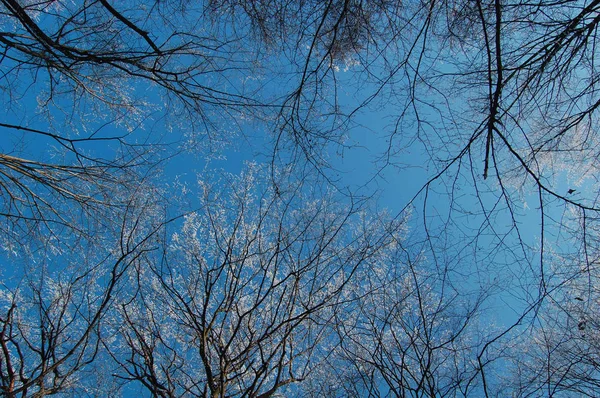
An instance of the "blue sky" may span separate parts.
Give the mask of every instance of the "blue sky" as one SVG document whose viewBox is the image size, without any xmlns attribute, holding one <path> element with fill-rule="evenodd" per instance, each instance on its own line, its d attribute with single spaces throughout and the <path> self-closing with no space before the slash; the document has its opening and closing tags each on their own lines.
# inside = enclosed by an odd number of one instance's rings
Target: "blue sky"
<svg viewBox="0 0 600 398">
<path fill-rule="evenodd" d="M 377 97 L 354 113 L 350 122 L 327 115 L 312 120 L 319 127 L 340 122 L 345 139 L 342 144 L 331 143 L 320 148 L 328 166 L 316 171 L 309 166 L 304 170 L 329 178 L 333 189 L 359 196 L 372 196 L 372 208 L 387 209 L 392 216 L 402 211 L 411 211 L 410 231 L 406 238 L 412 254 L 425 260 L 418 266 L 440 272 L 439 291 L 447 284 L 470 300 L 483 290 L 490 294 L 481 319 L 494 325 L 509 326 L 539 297 L 541 272 L 552 288 L 555 263 L 566 260 L 553 252 L 572 255 L 569 261 L 578 262 L 577 247 L 571 247 L 569 232 L 561 223 L 570 216 L 571 207 L 544 193 L 544 219 L 540 217 L 540 204 L 534 183 L 514 168 L 516 163 L 498 141 L 497 164 L 502 177 L 498 179 L 493 166 L 486 181 L 483 177 L 485 140 L 481 134 L 464 154 L 455 160 L 485 120 L 487 109 L 478 108 L 482 87 L 447 83 L 453 78 L 435 80 L 440 85 L 424 87 L 413 109 L 410 103 L 411 87 L 400 74 L 393 77 L 396 85 L 378 86 L 376 81 L 387 73 L 383 61 L 376 58 L 369 68 L 382 76 L 368 77 L 359 62 L 331 68 L 329 77 L 335 76 L 337 86 L 327 86 L 317 96 L 326 111 L 333 108 L 334 98 L 341 111 L 349 113 L 377 92 Z M 154 180 L 168 199 L 184 197 L 188 202 L 174 206 L 173 213 L 193 211 L 197 206 L 197 181 L 222 171 L 239 174 L 248 162 L 270 163 L 279 126 L 274 105 L 254 120 L 250 114 L 207 106 L 202 108 L 214 122 L 215 129 L 205 128 L 202 118 L 160 96 L 160 89 L 136 80 L 128 93 L 137 107 L 110 108 L 93 100 L 73 98 L 69 94 L 57 95 L 48 104 L 47 83 L 41 75 L 33 83 L 33 75 L 24 77 L 13 99 L 4 91 L 4 103 L 12 105 L 0 121 L 39 130 L 65 132 L 65 136 L 94 137 L 126 136 L 127 143 L 155 149 L 155 159 L 167 158 L 156 164 L 152 171 L 160 171 Z M 271 53 L 253 76 L 244 68 L 219 77 L 218 67 L 205 80 L 222 90 L 237 93 L 252 93 L 254 89 L 272 104 L 279 105 L 300 76 L 291 60 L 281 54 Z M 73 162 L 73 155 L 56 152 L 57 142 L 51 138 L 8 129 L 0 142 L 0 153 L 53 163 Z M 563 169 L 559 161 L 547 184 L 564 195 L 574 187 L 573 199 L 592 197 L 596 182 L 589 179 L 577 180 L 578 169 Z M 96 156 L 110 159 L 120 152 L 115 140 L 81 143 L 80 149 Z M 11 258 L 5 252 L 0 254 L 5 285 L 12 287 L 21 276 L 14 264 L 26 260 Z M 280 168 L 290 153 L 290 140 L 283 145 L 275 163 Z M 454 66 L 440 63 L 425 73 L 450 72 Z M 233 52 L 231 62 L 248 61 L 253 55 Z M 505 131 L 519 145 L 524 143 L 518 130 Z M 546 254 L 547 264 L 540 264 L 542 248 Z M 51 257 L 47 262 L 59 265 L 60 257 Z M 440 172 L 440 176 L 425 189 L 425 184 Z M 535 128 L 526 124 L 524 135 Z M 231 45 L 232 50 L 241 50 L 243 46 Z M 175 221 L 172 229 L 180 227 L 180 221 Z M 543 171 L 555 164 L 540 166 Z M 423 119 L 417 124 L 416 113 Z"/>
</svg>

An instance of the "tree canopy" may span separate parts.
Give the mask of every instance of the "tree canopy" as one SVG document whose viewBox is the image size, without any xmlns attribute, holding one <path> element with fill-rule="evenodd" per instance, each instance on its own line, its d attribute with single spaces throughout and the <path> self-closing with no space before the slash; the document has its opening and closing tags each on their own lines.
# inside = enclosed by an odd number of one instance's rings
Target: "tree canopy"
<svg viewBox="0 0 600 398">
<path fill-rule="evenodd" d="M 599 275 L 599 171 L 597 42 L 600 1 L 492 0 L 415 1 L 361 0 L 204 0 L 0 0 L 0 159 L 0 392 L 9 397 L 142 395 L 155 397 L 388 396 L 600 396 Z"/>
</svg>

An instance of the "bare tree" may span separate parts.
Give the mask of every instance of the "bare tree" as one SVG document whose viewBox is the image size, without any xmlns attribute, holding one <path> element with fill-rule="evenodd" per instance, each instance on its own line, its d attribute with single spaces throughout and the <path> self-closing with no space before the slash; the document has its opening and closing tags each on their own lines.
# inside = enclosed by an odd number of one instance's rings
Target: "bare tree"
<svg viewBox="0 0 600 398">
<path fill-rule="evenodd" d="M 81 379 L 81 371 L 91 366 L 100 354 L 103 319 L 129 278 L 134 267 L 148 252 L 156 249 L 156 236 L 162 227 L 163 220 L 157 217 L 156 202 L 148 192 L 135 192 L 123 210 L 107 212 L 102 215 L 112 220 L 110 225 L 96 225 L 95 233 L 88 239 L 77 237 L 61 241 L 59 246 L 54 247 L 50 236 L 45 247 L 36 246 L 32 237 L 28 246 L 32 252 L 18 252 L 2 259 L 12 266 L 4 271 L 1 289 L 0 330 L 0 389 L 5 397 L 43 396 L 68 393 L 85 394 L 90 386 L 89 380 Z"/>
<path fill-rule="evenodd" d="M 278 389 L 301 394 L 300 380 L 339 394 L 492 395 L 505 380 L 491 370 L 496 363 L 514 366 L 518 395 L 569 393 L 597 395 L 597 381 L 594 336 L 580 333 L 593 325 L 596 281 L 598 148 L 596 40 L 600 2 L 576 0 L 411 2 L 345 0 L 313 1 L 147 1 L 114 3 L 104 0 L 78 2 L 1 0 L 0 15 L 0 100 L 8 111 L 0 126 L 9 139 L 0 144 L 1 245 L 9 255 L 40 259 L 59 249 L 84 247 L 107 230 L 128 236 L 127 229 L 110 221 L 125 219 L 132 193 L 162 159 L 163 129 L 196 148 L 200 136 L 213 149 L 248 120 L 264 122 L 274 145 L 260 150 L 271 154 L 271 189 L 265 180 L 238 182 L 217 200 L 208 186 L 202 209 L 187 218 L 184 228 L 158 256 L 135 257 L 135 275 L 110 314 L 110 324 L 103 325 L 112 339 L 98 339 L 119 367 L 118 378 L 140 382 L 154 395 L 272 395 Z M 377 257 L 391 231 L 368 226 L 349 239 L 346 231 L 354 227 L 355 210 L 332 206 L 326 194 L 276 176 L 281 161 L 306 177 L 313 167 L 330 183 L 337 183 L 329 169 L 332 150 L 353 145 L 348 133 L 363 113 L 374 112 L 391 120 L 379 138 L 386 141 L 374 174 L 404 169 L 405 149 L 423 154 L 418 165 L 427 171 L 420 188 L 398 211 L 413 208 L 413 245 L 390 261 Z M 40 273 L 60 270 L 46 258 L 26 268 L 27 294 L 8 284 L 3 319 L 8 346 L 16 350 L 36 346 L 20 325 L 19 301 L 30 302 L 56 324 L 79 283 L 86 296 L 94 291 L 84 276 L 104 260 L 70 271 L 72 289 L 58 282 L 45 285 Z M 5 390 L 24 392 L 41 383 L 49 372 L 25 370 L 19 380 L 13 370 L 22 355 L 3 371 Z M 481 307 L 494 308 L 500 302 L 510 309 L 509 320 L 490 332 L 473 320 Z M 314 364 L 330 363 L 345 381 L 337 387 L 317 381 Z M 511 344 L 517 340 L 529 348 L 529 358 L 545 358 L 543 371 L 513 357 Z M 383 276 L 360 267 L 370 261 L 385 270 L 395 264 L 399 270 Z M 363 293 L 350 299 L 347 288 L 359 274 Z M 105 313 L 101 306 L 79 307 L 78 313 Z M 36 96 L 38 110 L 20 108 Z M 201 370 L 189 368 L 190 357 L 202 365 Z M 342 374 L 349 362 L 355 371 Z M 50 143 L 58 149 L 45 152 Z"/>
<path fill-rule="evenodd" d="M 494 331 L 492 326 L 486 324 L 482 306 L 488 292 L 480 291 L 470 295 L 455 282 L 449 269 L 440 271 L 430 268 L 422 253 L 411 254 L 404 246 L 406 236 L 391 247 L 368 268 L 361 271 L 348 293 L 347 300 L 335 316 L 336 345 L 319 374 L 310 381 L 310 396 L 436 397 L 482 395 L 484 390 L 478 375 L 483 369 L 492 370 L 494 361 L 498 359 L 498 352 L 486 358 L 478 358 L 479 351 Z"/>
<path fill-rule="evenodd" d="M 519 340 L 516 346 L 517 354 L 511 360 L 511 377 L 507 377 L 506 384 L 514 388 L 514 396 L 597 396 L 600 390 L 598 323 L 598 241 L 589 237 L 594 235 L 593 230 L 597 228 L 597 220 L 587 220 L 587 227 L 578 229 L 579 233 L 587 232 L 589 241 L 581 246 L 587 253 L 582 253 L 574 247 L 568 255 L 563 253 L 553 255 L 547 298 L 539 309 L 536 321 Z"/>
<path fill-rule="evenodd" d="M 230 95 L 221 84 L 227 80 L 225 70 L 240 71 L 233 56 L 236 43 L 225 37 L 195 35 L 193 18 L 183 23 L 186 3 L 163 5 L 151 2 L 145 11 L 133 3 L 116 5 L 104 0 L 78 3 L 55 1 L 36 2 L 7 0 L 0 3 L 0 87 L 2 108 L 6 110 L 0 122 L 3 138 L 0 147 L 0 238 L 7 268 L 3 274 L 2 351 L 0 363 L 3 393 L 12 396 L 45 395 L 85 388 L 86 382 L 79 379 L 82 370 L 88 371 L 102 353 L 98 351 L 104 315 L 128 279 L 131 268 L 151 247 L 149 239 L 156 236 L 163 221 L 154 207 L 163 195 L 153 187 L 159 162 L 174 152 L 166 145 L 186 135 L 183 131 L 167 141 L 154 131 L 142 131 L 153 126 L 144 122 L 161 107 L 193 131 L 199 123 L 210 134 L 215 128 L 210 114 L 216 107 L 228 110 L 253 103 L 238 85 Z M 177 27 L 168 21 L 176 14 L 182 16 Z M 150 96 L 141 83 L 146 82 L 154 92 Z M 162 123 L 158 129 L 174 128 L 172 123 Z M 218 82 L 206 79 L 213 73 Z M 30 106 L 37 99 L 37 109 Z M 160 98 L 152 104 L 150 97 Z"/>
<path fill-rule="evenodd" d="M 284 391 L 291 393 L 301 388 L 302 382 L 318 368 L 327 354 L 332 328 L 340 304 L 345 299 L 350 282 L 359 270 L 368 267 L 389 242 L 389 231 L 375 220 L 360 220 L 359 208 L 336 205 L 334 195 L 319 191 L 303 182 L 288 181 L 286 191 L 275 192 L 269 182 L 268 169 L 252 166 L 239 177 L 228 176 L 218 185 L 203 183 L 202 209 L 187 217 L 181 230 L 174 235 L 162 261 L 147 265 L 133 298 L 121 306 L 118 318 L 125 348 L 114 347 L 114 359 L 120 364 L 118 377 L 142 383 L 153 396 L 274 396 Z M 400 222 L 388 222 L 388 228 L 400 228 Z"/>
<path fill-rule="evenodd" d="M 0 122 L 3 138 L 0 162 L 2 213 L 8 224 L 2 227 L 12 240 L 26 239 L 32 224 L 37 221 L 47 230 L 51 224 L 74 226 L 67 218 L 71 208 L 87 213 L 96 207 L 116 205 L 110 201 L 112 191 L 123 185 L 134 185 L 161 161 L 173 155 L 182 141 L 193 151 L 205 136 L 213 147 L 225 140 L 226 115 L 235 112 L 239 121 L 243 109 L 247 115 L 258 101 L 246 95 L 244 87 L 227 83 L 231 79 L 237 82 L 251 60 L 248 52 L 239 51 L 239 43 L 215 26 L 215 34 L 208 35 L 196 34 L 203 30 L 196 21 L 200 11 L 186 8 L 186 2 L 150 2 L 145 5 L 130 3 L 112 4 L 108 1 L 87 1 L 78 3 L 55 1 L 36 2 L 7 0 L 0 5 L 1 105 L 7 111 Z M 169 139 L 160 131 L 177 130 Z M 30 101 L 36 101 L 37 109 L 31 106 Z M 178 19 L 176 27 L 170 19 Z M 219 109 L 218 119 L 213 115 Z"/>
</svg>

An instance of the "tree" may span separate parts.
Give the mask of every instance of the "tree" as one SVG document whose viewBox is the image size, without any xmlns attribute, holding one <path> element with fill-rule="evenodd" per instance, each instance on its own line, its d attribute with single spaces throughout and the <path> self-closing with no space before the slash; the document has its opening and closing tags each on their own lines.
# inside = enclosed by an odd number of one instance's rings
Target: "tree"
<svg viewBox="0 0 600 398">
<path fill-rule="evenodd" d="M 390 243 L 389 233 L 377 219 L 361 220 L 359 203 L 349 208 L 336 204 L 335 195 L 298 181 L 280 175 L 280 186 L 287 186 L 286 191 L 275 192 L 264 167 L 252 166 L 240 176 L 224 176 L 220 183 L 202 182 L 202 209 L 187 216 L 181 230 L 174 235 L 162 258 L 142 266 L 138 288 L 129 300 L 124 300 L 115 316 L 119 332 L 123 335 L 111 352 L 119 368 L 118 378 L 139 381 L 154 396 L 274 396 L 282 391 L 298 391 L 305 379 L 322 366 L 338 309 L 348 295 L 348 287 L 356 274 L 371 266 Z M 401 222 L 387 222 L 388 229 L 402 228 Z"/>
<path fill-rule="evenodd" d="M 192 124 L 190 114 L 208 128 L 212 122 L 208 115 L 211 107 L 235 107 L 247 101 L 238 88 L 231 95 L 203 84 L 203 79 L 215 68 L 216 76 L 225 79 L 223 65 L 232 60 L 235 44 L 222 37 L 211 39 L 193 34 L 190 25 L 184 33 L 166 22 L 179 7 L 173 3 L 164 8 L 157 3 L 150 9 L 157 18 L 152 35 L 135 25 L 145 19 L 144 28 L 151 28 L 142 11 L 129 16 L 133 3 L 122 13 L 107 1 L 90 1 L 77 4 L 59 1 L 27 2 L 7 0 L 0 4 L 1 89 L 3 109 L 7 110 L 0 123 L 4 139 L 0 151 L 1 239 L 7 262 L 14 270 L 3 273 L 2 350 L 0 357 L 3 392 L 11 396 L 44 395 L 84 389 L 85 383 L 78 379 L 102 353 L 99 349 L 105 316 L 135 265 L 151 249 L 150 238 L 155 238 L 166 221 L 155 208 L 163 193 L 153 187 L 160 161 L 172 155 L 169 143 L 181 139 L 185 132 L 166 141 L 154 134 L 141 131 L 141 122 L 155 112 L 140 83 L 146 81 L 162 89 L 161 94 L 175 120 L 183 113 L 188 124 Z M 211 47 L 221 55 L 213 57 L 206 52 Z M 30 103 L 33 96 L 39 103 L 34 111 Z"/>
<path fill-rule="evenodd" d="M 525 336 L 545 336 L 547 351 L 566 358 L 555 361 L 552 355 L 543 363 L 558 367 L 547 380 L 549 396 L 554 389 L 596 395 L 594 365 L 583 371 L 576 358 L 593 365 L 593 359 L 583 354 L 578 330 L 582 320 L 565 325 L 572 312 L 545 302 L 560 303 L 566 299 L 562 286 L 575 279 L 592 281 L 597 239 L 594 226 L 598 208 L 595 190 L 587 185 L 597 183 L 597 121 L 596 74 L 597 2 L 425 2 L 399 6 L 389 3 L 349 2 L 327 2 L 315 23 L 330 35 L 316 33 L 304 60 L 305 70 L 291 103 L 304 104 L 324 97 L 332 118 L 343 120 L 380 103 L 392 108 L 387 150 L 381 158 L 383 167 L 394 166 L 402 170 L 403 149 L 421 147 L 431 174 L 411 202 L 419 208 L 423 237 L 430 243 L 426 251 L 439 268 L 447 267 L 446 258 L 454 259 L 468 276 L 475 272 L 484 291 L 495 286 L 497 300 L 508 300 L 515 311 L 514 319 L 482 345 L 477 358 L 485 358 L 490 349 L 510 347 L 510 337 Z M 365 77 L 358 90 L 370 90 L 344 112 L 336 106 L 343 103 L 342 91 L 358 77 Z M 295 105 L 285 123 L 299 138 L 315 127 L 304 128 L 298 109 L 319 112 L 309 105 Z M 356 45 L 344 33 L 345 21 L 362 12 L 377 17 L 352 25 L 363 33 Z M 346 80 L 335 66 L 342 59 L 351 59 L 352 78 Z M 556 256 L 568 258 L 573 267 L 554 265 Z M 537 386 L 539 375 L 529 380 L 528 388 Z M 338 23 L 332 28 L 326 22 L 331 15 Z M 537 224 L 536 237 L 526 225 Z M 328 82 L 337 89 L 327 96 Z M 339 47 L 345 50 L 343 57 L 336 58 Z M 379 6 L 379 14 L 364 11 Z M 480 368 L 481 381 L 486 384 L 485 372 Z M 304 149 L 301 154 L 310 158 L 312 152 Z M 568 330 L 567 334 L 556 335 L 555 330 Z M 543 307 L 550 312 L 539 319 Z M 346 129 L 348 123 L 331 124 Z M 528 207 L 536 208 L 533 220 Z"/>
<path fill-rule="evenodd" d="M 109 314 L 94 307 L 104 321 L 93 324 L 112 338 L 96 340 L 120 367 L 119 377 L 144 384 L 152 394 L 271 394 L 282 380 L 298 382 L 281 388 L 295 394 L 329 391 L 356 394 L 493 395 L 508 382 L 493 369 L 513 366 L 517 395 L 560 392 L 598 395 L 595 359 L 583 347 L 596 347 L 593 336 L 578 334 L 595 322 L 593 311 L 597 242 L 597 115 L 596 43 L 599 1 L 475 1 L 407 2 L 346 0 L 312 1 L 128 1 L 117 4 L 104 0 L 78 2 L 2 0 L 0 35 L 3 103 L 9 111 L 0 125 L 9 138 L 0 150 L 0 183 L 3 249 L 15 258 L 54 258 L 53 251 L 84 247 L 105 233 L 130 237 L 127 224 L 140 218 L 127 211 L 134 195 L 156 182 L 161 161 L 175 155 L 183 143 L 202 153 L 223 150 L 237 131 L 269 158 L 272 188 L 262 179 L 257 188 L 272 207 L 252 202 L 246 182 L 235 194 L 244 199 L 217 202 L 204 198 L 203 208 L 188 216 L 183 232 L 157 255 L 143 255 L 130 264 L 131 277 Z M 286 287 L 297 275 L 268 253 L 293 253 L 298 262 L 330 255 L 317 241 L 330 238 L 329 230 L 293 229 L 310 219 L 312 208 L 302 212 L 301 197 L 325 194 L 307 189 L 319 177 L 334 191 L 346 193 L 343 179 L 336 178 L 337 152 L 354 151 L 352 132 L 370 112 L 390 123 L 376 126 L 378 157 L 371 182 L 402 178 L 407 166 L 419 166 L 427 173 L 413 197 L 396 206 L 398 219 L 411 208 L 411 235 L 391 262 L 373 252 L 398 231 L 395 227 L 360 233 L 379 237 L 374 248 L 368 240 L 357 241 L 348 268 L 364 253 L 375 268 L 400 270 L 393 277 L 357 267 L 330 295 L 314 296 Z M 28 275 L 32 308 L 67 308 L 42 287 L 35 272 Z M 320 380 L 313 364 L 329 364 L 349 382 L 335 386 Z M 11 303 L 24 300 L 13 286 L 7 286 L 6 331 L 19 320 Z M 323 204 L 340 232 L 357 216 Z M 515 354 L 525 345 L 531 358 L 544 358 L 545 370 L 525 365 Z M 172 323 L 212 338 L 188 340 L 166 327 Z M 212 352 L 201 357 L 203 374 L 186 368 L 186 360 L 209 347 Z M 332 270 L 310 268 L 301 276 L 320 285 Z M 511 308 L 500 321 L 484 314 L 481 309 Z M 68 271 L 75 287 L 90 270 L 85 267 Z M 259 267 L 265 263 L 283 273 L 281 284 Z M 267 284 L 267 291 L 248 291 L 256 277 Z M 295 183 L 277 175 L 283 168 L 299 174 Z M 39 104 L 35 113 L 23 105 L 35 97 Z M 178 280 L 180 263 L 193 278 Z M 352 193 L 334 200 L 351 202 L 359 197 Z M 214 303 L 200 300 L 220 289 Z M 248 220 L 262 228 L 239 230 Z M 206 247 L 192 261 L 193 245 Z M 284 230 L 296 237 L 291 244 L 279 232 Z M 285 307 L 267 307 L 268 296 Z M 260 357 L 260 369 L 244 362 Z M 450 359 L 465 366 L 443 368 Z M 246 316 L 243 298 L 254 304 Z M 205 225 L 214 236 L 193 229 Z M 205 264 L 207 268 L 197 276 L 192 270 Z M 248 125 L 268 133 L 248 133 Z M 80 291 L 93 292 L 92 285 L 83 284 Z M 353 298 L 349 286 L 364 293 Z M 59 149 L 45 152 L 48 141 Z M 185 235 L 190 247 L 177 243 Z M 200 309 L 214 322 L 207 325 Z M 422 153 L 416 161 L 406 153 Z M 251 336 L 246 347 L 239 339 Z M 344 373 L 349 363 L 356 371 Z"/>
<path fill-rule="evenodd" d="M 145 178 L 160 160 L 173 155 L 173 143 L 183 139 L 187 132 L 172 123 L 184 119 L 190 132 L 197 130 L 199 122 L 207 135 L 214 136 L 215 123 L 224 123 L 224 115 L 235 109 L 250 109 L 254 102 L 242 94 L 239 86 L 234 94 L 228 94 L 220 85 L 240 70 L 234 52 L 237 44 L 223 36 L 205 37 L 194 34 L 193 16 L 187 20 L 185 5 L 148 3 L 151 18 L 132 3 L 126 4 L 122 13 L 107 1 L 88 1 L 77 4 L 59 1 L 25 2 L 8 0 L 2 2 L 0 13 L 3 28 L 0 36 L 2 104 L 7 111 L 0 125 L 6 138 L 0 165 L 3 214 L 8 223 L 3 232 L 14 241 L 28 237 L 33 222 L 47 228 L 53 223 L 74 227 L 67 214 L 73 207 L 85 212 L 96 206 L 111 206 L 111 191 Z M 142 131 L 153 127 L 180 130 L 166 141 L 156 133 Z M 170 121 L 156 126 L 146 122 L 154 117 L 162 119 L 161 113 L 171 115 Z M 215 108 L 225 109 L 216 122 L 211 115 Z M 166 20 L 176 16 L 180 22 L 176 28 Z M 38 108 L 33 111 L 29 103 L 34 95 Z M 188 146 L 193 141 L 191 137 L 185 141 Z M 143 88 L 150 83 L 150 93 Z M 215 146 L 222 138 L 211 141 Z"/>
<path fill-rule="evenodd" d="M 111 208 L 103 216 L 115 223 L 94 226 L 95 233 L 87 239 L 80 236 L 67 242 L 63 240 L 58 247 L 54 247 L 50 236 L 47 242 L 48 247 L 36 247 L 34 239 L 30 237 L 30 252 L 18 252 L 6 258 L 14 268 L 12 273 L 3 272 L 0 301 L 0 391 L 7 397 L 47 396 L 70 392 L 78 395 L 90 392 L 89 380 L 81 380 L 83 371 L 89 370 L 100 355 L 104 318 L 129 279 L 135 266 L 149 252 L 156 249 L 156 236 L 161 230 L 163 221 L 155 217 L 157 204 L 146 194 L 135 192 L 124 209 Z M 98 220 L 86 220 L 91 223 Z"/>
<path fill-rule="evenodd" d="M 598 275 L 597 258 L 598 252 L 587 252 L 589 262 L 582 262 L 583 253 L 574 252 L 569 256 L 558 256 L 554 259 L 555 265 L 552 270 L 558 274 L 546 301 L 540 309 L 537 324 L 532 326 L 519 341 L 516 348 L 521 353 L 512 360 L 512 377 L 506 381 L 514 388 L 514 396 L 529 396 L 536 395 L 553 396 L 574 395 L 591 397 L 597 395 L 599 387 L 598 334 L 598 296 L 597 281 Z"/>
<path fill-rule="evenodd" d="M 335 345 L 318 377 L 312 381 L 312 396 L 433 397 L 483 395 L 485 390 L 478 373 L 492 369 L 500 356 L 497 352 L 479 358 L 479 352 L 488 340 L 497 330 L 483 322 L 485 310 L 482 306 L 489 292 L 477 291 L 470 296 L 461 290 L 450 269 L 435 270 L 421 253 L 413 253 L 403 245 L 407 242 L 407 235 L 396 235 L 397 239 L 371 267 L 362 269 L 347 293 L 344 303 L 335 315 Z"/>
</svg>

